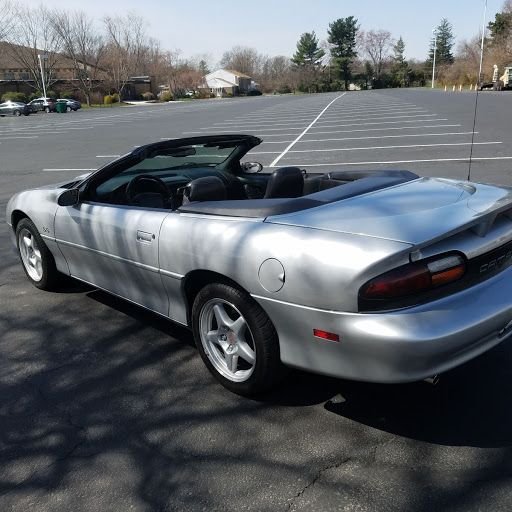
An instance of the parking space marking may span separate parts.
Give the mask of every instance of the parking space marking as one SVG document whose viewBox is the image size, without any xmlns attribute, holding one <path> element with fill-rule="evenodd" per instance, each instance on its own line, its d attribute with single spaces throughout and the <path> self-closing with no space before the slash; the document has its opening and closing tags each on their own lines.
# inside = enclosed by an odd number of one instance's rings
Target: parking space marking
<svg viewBox="0 0 512 512">
<path fill-rule="evenodd" d="M 3 137 L 2 135 L 2 141 L 8 140 L 19 139 L 34 139 L 40 137 L 37 135 L 27 136 L 23 136 L 19 135 L 21 136 L 11 136 Z"/>
<path fill-rule="evenodd" d="M 399 130 L 424 129 L 454 127 L 460 127 L 462 124 L 441 124 L 437 125 L 428 125 L 414 126 L 396 127 L 374 128 L 355 129 L 345 130 L 316 131 L 313 133 L 316 134 L 350 133 L 357 132 L 382 131 Z M 292 136 L 295 134 L 289 133 L 285 133 L 283 134 L 260 134 L 261 137 L 273 137 Z"/>
<path fill-rule="evenodd" d="M 45 168 L 41 170 L 44 172 L 59 172 L 63 171 L 78 172 L 87 172 L 94 171 L 97 169 L 93 168 Z"/>
<path fill-rule="evenodd" d="M 345 92 L 332 100 L 318 115 L 306 128 L 292 143 L 271 163 L 271 167 L 272 166 L 276 165 L 279 160 L 298 142 L 321 117 L 330 106 L 339 99 L 345 96 L 347 92 Z"/>
<path fill-rule="evenodd" d="M 363 147 L 341 148 L 295 150 L 287 151 L 290 153 L 299 153 L 322 152 L 340 152 L 353 151 L 376 150 L 382 150 L 412 148 L 440 147 L 453 146 L 487 145 L 493 145 L 504 144 L 500 141 L 491 141 L 487 142 L 474 142 L 448 143 L 428 144 L 406 145 L 381 146 Z M 262 152 L 254 152 L 250 154 L 275 154 L 280 153 L 274 151 L 270 152 L 264 151 Z"/>
<path fill-rule="evenodd" d="M 460 158 L 450 158 L 428 159 L 403 160 L 381 161 L 348 162 L 339 162 L 335 163 L 331 162 L 325 163 L 304 163 L 298 164 L 294 163 L 294 165 L 308 167 L 340 166 L 376 165 L 400 164 L 405 163 L 425 163 L 448 162 L 463 162 L 461 163 L 469 162 L 469 157 L 462 157 Z M 472 157 L 472 161 L 487 161 L 512 160 L 512 156 L 503 156 L 499 157 Z M 271 165 L 269 167 L 277 167 Z"/>
<path fill-rule="evenodd" d="M 96 158 L 118 158 L 122 155 L 96 155 Z"/>
<path fill-rule="evenodd" d="M 303 121 L 300 119 L 296 120 L 291 120 L 288 122 L 271 123 L 267 122 L 254 122 L 256 123 L 248 122 L 224 122 L 216 123 L 212 126 L 216 128 L 242 128 L 247 127 L 254 128 L 270 126 L 294 126 L 298 123 L 295 121 Z M 382 117 L 349 117 L 349 120 L 354 121 L 359 121 L 387 119 L 417 118 L 420 117 L 436 117 L 438 114 L 417 114 L 413 115 L 386 116 Z M 318 125 L 325 123 L 331 123 L 336 121 L 336 119 L 342 120 L 340 115 L 337 118 L 318 121 Z M 345 115 L 343 120 L 347 120 Z"/>
<path fill-rule="evenodd" d="M 300 115 L 286 114 L 276 115 L 268 116 L 270 115 L 246 116 L 243 118 L 249 123 L 253 123 L 265 121 L 273 122 L 275 121 L 298 120 L 306 120 L 311 118 L 311 116 L 304 115 L 302 113 Z M 373 109 L 377 114 L 408 113 L 427 113 L 428 110 L 417 108 L 402 108 L 396 109 L 380 108 L 378 109 Z M 337 117 L 341 114 L 366 113 L 372 113 L 372 110 L 360 109 L 354 110 L 350 110 L 345 110 L 339 111 L 334 111 L 327 113 L 323 116 L 324 119 L 332 117 Z M 215 124 L 225 124 L 240 123 L 240 118 L 233 119 L 229 119 Z"/>
<path fill-rule="evenodd" d="M 386 135 L 371 136 L 353 137 L 334 138 L 314 139 L 302 139 L 301 143 L 311 142 L 314 143 L 320 143 L 330 141 L 364 140 L 369 139 L 403 138 L 406 137 L 426 137 L 443 136 L 466 135 L 470 135 L 474 132 L 469 131 L 465 132 L 448 132 L 436 133 L 414 134 Z M 281 144 L 292 141 L 264 141 L 263 144 Z M 475 132 L 473 133 L 477 134 L 480 132 Z M 351 132 L 355 130 L 351 130 Z"/>
</svg>

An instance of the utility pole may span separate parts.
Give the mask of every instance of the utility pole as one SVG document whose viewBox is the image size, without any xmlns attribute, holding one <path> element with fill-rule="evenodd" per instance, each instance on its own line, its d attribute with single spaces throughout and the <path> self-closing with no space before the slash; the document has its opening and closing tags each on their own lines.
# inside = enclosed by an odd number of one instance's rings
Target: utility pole
<svg viewBox="0 0 512 512">
<path fill-rule="evenodd" d="M 42 59 L 46 61 L 48 57 L 45 53 L 44 55 L 38 54 L 38 58 L 40 67 L 41 76 L 43 91 L 43 95 L 45 99 L 46 97 L 46 90 L 45 81 L 42 63 Z"/>
<path fill-rule="evenodd" d="M 435 69 L 436 63 L 437 43 L 437 29 L 433 29 L 432 31 L 434 38 L 434 49 L 433 60 L 432 79 L 432 83 L 431 88 L 434 89 L 435 85 Z"/>
</svg>

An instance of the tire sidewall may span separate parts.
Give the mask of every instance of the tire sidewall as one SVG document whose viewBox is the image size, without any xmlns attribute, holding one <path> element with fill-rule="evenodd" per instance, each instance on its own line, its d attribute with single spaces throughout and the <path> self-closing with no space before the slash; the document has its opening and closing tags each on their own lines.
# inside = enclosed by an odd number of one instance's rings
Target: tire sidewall
<svg viewBox="0 0 512 512">
<path fill-rule="evenodd" d="M 228 389 L 238 394 L 249 396 L 265 391 L 275 380 L 277 371 L 280 366 L 279 347 L 274 327 L 262 329 L 258 320 L 257 315 L 262 313 L 260 306 L 246 293 L 228 284 L 214 283 L 208 285 L 201 290 L 195 298 L 192 310 L 192 328 L 196 345 L 204 363 L 217 380 Z M 200 313 L 204 305 L 212 299 L 222 299 L 234 305 L 245 319 L 252 335 L 256 360 L 253 372 L 247 380 L 242 382 L 234 382 L 221 375 L 216 369 L 205 352 L 201 339 L 199 324 Z"/>
<path fill-rule="evenodd" d="M 57 273 L 53 257 L 43 240 L 33 222 L 27 218 L 20 220 L 16 227 L 16 242 L 18 253 L 22 267 L 29 281 L 36 287 L 43 290 L 49 289 L 53 287 Z M 41 280 L 35 281 L 28 273 L 22 258 L 20 250 L 20 232 L 24 229 L 28 230 L 37 242 L 41 256 L 41 262 L 43 274 Z"/>
</svg>

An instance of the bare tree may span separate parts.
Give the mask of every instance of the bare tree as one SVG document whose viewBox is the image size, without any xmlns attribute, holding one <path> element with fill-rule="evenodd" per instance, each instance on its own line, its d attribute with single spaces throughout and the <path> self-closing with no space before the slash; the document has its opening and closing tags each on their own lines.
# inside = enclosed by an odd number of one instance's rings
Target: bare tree
<svg viewBox="0 0 512 512">
<path fill-rule="evenodd" d="M 101 76 L 101 72 L 99 67 L 105 48 L 103 37 L 99 34 L 94 26 L 93 20 L 84 12 L 76 12 L 72 14 L 68 12 L 63 12 L 55 15 L 54 20 L 55 29 L 62 39 L 63 50 L 66 56 L 72 61 L 74 68 L 76 82 L 80 91 L 84 96 L 88 105 L 90 105 L 92 92 L 96 86 L 96 82 Z"/>
<path fill-rule="evenodd" d="M 130 13 L 123 17 L 108 17 L 104 18 L 104 22 L 107 35 L 105 50 L 104 66 L 107 72 L 113 88 L 122 96 L 123 91 L 130 77 L 139 73 L 148 51 L 148 41 L 145 29 L 145 21 L 134 13 Z"/>
<path fill-rule="evenodd" d="M 7 38 L 12 30 L 14 25 L 14 7 L 12 3 L 8 0 L 0 0 L 0 40 Z"/>
<path fill-rule="evenodd" d="M 42 5 L 35 9 L 18 5 L 15 9 L 15 16 L 16 22 L 11 30 L 8 42 L 12 43 L 9 47 L 9 51 L 14 59 L 21 64 L 23 68 L 27 69 L 29 76 L 27 82 L 37 90 L 43 91 L 43 82 L 41 78 L 41 66 L 43 70 L 44 84 L 49 88 L 57 79 L 55 71 L 59 58 L 59 52 L 62 47 L 62 40 L 53 23 L 53 13 Z"/>
<path fill-rule="evenodd" d="M 384 62 L 389 56 L 393 42 L 392 37 L 390 32 L 385 30 L 370 30 L 364 34 L 364 38 L 362 41 L 362 45 L 365 51 L 372 61 L 375 73 L 377 79 L 379 79 L 381 75 Z"/>
<path fill-rule="evenodd" d="M 259 73 L 262 58 L 258 53 L 256 49 L 242 46 L 236 46 L 224 53 L 220 62 L 220 65 L 225 68 L 235 70 L 250 76 L 254 76 Z"/>
</svg>

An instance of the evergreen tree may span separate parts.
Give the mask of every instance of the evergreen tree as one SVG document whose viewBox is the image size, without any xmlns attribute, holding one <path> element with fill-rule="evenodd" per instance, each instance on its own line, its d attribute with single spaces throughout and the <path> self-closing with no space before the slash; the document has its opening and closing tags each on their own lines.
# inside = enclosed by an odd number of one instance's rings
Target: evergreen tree
<svg viewBox="0 0 512 512">
<path fill-rule="evenodd" d="M 297 67 L 304 67 L 308 66 L 313 68 L 319 66 L 325 54 L 325 51 L 319 47 L 319 43 L 314 31 L 310 33 L 308 32 L 302 34 L 297 44 L 297 50 L 291 60 Z"/>
<path fill-rule="evenodd" d="M 400 86 L 405 86 L 407 81 L 408 69 L 408 64 L 405 58 L 405 44 L 401 35 L 399 39 L 393 47 L 393 66 L 392 70 L 394 79 L 396 83 Z"/>
<path fill-rule="evenodd" d="M 349 91 L 349 83 L 351 76 L 351 67 L 353 60 L 357 57 L 356 44 L 356 36 L 359 29 L 357 20 L 352 16 L 345 18 L 340 18 L 329 24 L 328 37 L 328 42 L 332 45 L 331 54 L 340 74 L 340 78 L 344 79 L 345 85 L 345 89 Z"/>
<path fill-rule="evenodd" d="M 428 62 L 431 64 L 433 62 L 436 34 L 437 36 L 437 42 L 436 63 L 440 65 L 445 64 L 453 64 L 454 60 L 454 56 L 452 51 L 454 44 L 455 38 L 453 34 L 453 28 L 450 22 L 444 17 L 436 29 L 436 33 L 432 39 L 429 54 Z"/>
<path fill-rule="evenodd" d="M 505 40 L 509 39 L 512 34 L 512 12 L 503 11 L 496 13 L 494 21 L 489 22 L 488 27 L 492 44 L 503 45 L 504 41 Z"/>
<path fill-rule="evenodd" d="M 203 59 L 199 61 L 198 68 L 198 69 L 202 76 L 204 76 L 210 73 L 207 62 Z"/>
</svg>

